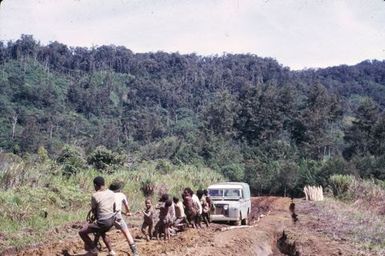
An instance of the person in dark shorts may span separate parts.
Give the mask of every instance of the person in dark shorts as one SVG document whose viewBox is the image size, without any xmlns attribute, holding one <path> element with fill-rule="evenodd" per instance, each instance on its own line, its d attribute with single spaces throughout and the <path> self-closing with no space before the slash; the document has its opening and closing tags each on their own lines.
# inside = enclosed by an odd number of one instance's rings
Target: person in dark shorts
<svg viewBox="0 0 385 256">
<path fill-rule="evenodd" d="M 105 188 L 105 182 L 103 177 L 97 176 L 93 181 L 94 187 L 96 192 L 92 195 L 91 200 L 91 209 L 92 213 L 95 218 L 95 222 L 91 223 L 87 223 L 79 232 L 79 234 L 85 245 L 85 249 L 92 255 L 98 255 L 98 250 L 96 245 L 89 236 L 90 233 L 93 233 L 103 237 L 105 242 L 110 251 L 111 250 L 110 243 L 108 239 L 104 234 L 114 225 L 115 219 L 114 204 L 115 206 L 115 196 L 113 192 Z"/>
<path fill-rule="evenodd" d="M 204 188 L 203 193 L 206 199 L 206 201 L 209 207 L 208 218 L 209 223 L 211 223 L 211 212 L 215 212 L 215 207 L 210 197 L 207 189 L 205 189 Z"/>
<path fill-rule="evenodd" d="M 197 192 L 197 195 L 200 201 L 202 208 L 201 220 L 205 223 L 208 228 L 209 226 L 209 215 L 210 207 L 206 199 L 206 197 L 203 190 L 199 189 Z"/>
</svg>

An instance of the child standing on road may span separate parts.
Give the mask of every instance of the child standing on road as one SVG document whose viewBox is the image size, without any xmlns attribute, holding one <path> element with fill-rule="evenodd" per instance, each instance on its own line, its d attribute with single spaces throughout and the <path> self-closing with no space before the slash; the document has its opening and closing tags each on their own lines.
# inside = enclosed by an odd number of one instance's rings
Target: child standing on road
<svg viewBox="0 0 385 256">
<path fill-rule="evenodd" d="M 208 215 L 208 220 L 210 224 L 211 221 L 211 217 L 210 219 L 211 212 L 215 212 L 215 207 L 211 200 L 210 195 L 209 197 L 208 190 L 206 189 L 204 189 L 203 192 L 204 195 L 209 208 Z"/>
<path fill-rule="evenodd" d="M 173 197 L 173 201 L 175 206 L 175 217 L 176 215 L 175 226 L 176 230 L 182 230 L 186 222 L 186 217 L 183 203 L 177 197 Z"/>
<path fill-rule="evenodd" d="M 115 205 L 116 219 L 114 224 L 116 228 L 121 230 L 125 237 L 127 241 L 134 256 L 139 256 L 136 245 L 125 221 L 123 218 L 122 214 L 125 214 L 127 216 L 131 216 L 130 210 L 128 205 L 128 201 L 126 195 L 119 191 L 121 191 L 122 186 L 120 182 L 114 182 L 110 185 L 109 189 L 113 191 L 115 194 Z M 126 211 L 122 213 L 122 205 L 124 205 Z"/>
<path fill-rule="evenodd" d="M 143 219 L 143 223 L 141 229 L 142 233 L 146 236 L 146 240 L 149 241 L 151 238 L 152 240 L 152 234 L 153 224 L 154 212 L 151 201 L 148 197 L 145 201 L 145 209 L 143 212 L 144 215 Z M 148 228 L 148 232 L 146 232 L 146 228 Z"/>
<path fill-rule="evenodd" d="M 191 223 L 192 228 L 196 228 L 196 224 L 195 222 L 197 214 L 197 211 L 194 206 L 193 201 L 189 193 L 185 190 L 183 194 L 182 193 L 183 203 L 185 207 L 185 212 L 189 226 Z"/>
<path fill-rule="evenodd" d="M 192 200 L 193 206 L 195 208 L 196 212 L 195 221 L 195 225 L 197 228 L 201 228 L 201 222 L 202 206 L 199 199 L 196 194 L 195 195 L 191 188 L 188 187 L 184 189 L 184 193 L 186 193 L 190 196 Z"/>
<path fill-rule="evenodd" d="M 201 220 L 205 223 L 208 228 L 209 226 L 209 214 L 210 208 L 208 202 L 207 204 L 206 196 L 204 194 L 203 190 L 199 189 L 197 192 L 197 195 L 200 200 L 200 201 L 202 208 Z"/>
<path fill-rule="evenodd" d="M 164 194 L 160 200 L 160 205 L 156 208 L 159 209 L 159 219 L 155 227 L 155 235 L 158 240 L 163 232 L 164 235 L 164 240 L 170 239 L 170 231 L 169 229 L 172 222 L 171 218 L 170 209 L 171 205 L 172 207 L 172 200 L 169 199 L 168 195 Z"/>
</svg>

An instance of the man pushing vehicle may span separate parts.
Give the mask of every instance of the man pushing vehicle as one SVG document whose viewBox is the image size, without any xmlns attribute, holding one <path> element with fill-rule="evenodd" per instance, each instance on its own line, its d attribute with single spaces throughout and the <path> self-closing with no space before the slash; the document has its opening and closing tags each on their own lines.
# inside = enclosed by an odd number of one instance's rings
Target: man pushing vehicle
<svg viewBox="0 0 385 256">
<path fill-rule="evenodd" d="M 108 239 L 105 234 L 114 224 L 116 219 L 115 204 L 115 195 L 112 191 L 105 188 L 105 182 L 103 177 L 97 176 L 93 181 L 94 187 L 96 192 L 92 195 L 91 202 L 91 209 L 92 213 L 96 220 L 96 222 L 88 223 L 78 232 L 85 245 L 85 250 L 89 252 L 92 255 L 98 255 L 98 250 L 96 245 L 89 236 L 90 233 L 101 235 L 105 241 L 108 247 L 107 243 L 109 243 Z"/>
</svg>

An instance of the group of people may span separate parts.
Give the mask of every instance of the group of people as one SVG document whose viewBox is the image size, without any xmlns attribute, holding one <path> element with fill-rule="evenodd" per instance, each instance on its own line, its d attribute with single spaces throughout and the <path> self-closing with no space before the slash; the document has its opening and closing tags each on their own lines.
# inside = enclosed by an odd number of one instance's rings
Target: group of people
<svg viewBox="0 0 385 256">
<path fill-rule="evenodd" d="M 196 194 L 188 187 L 183 190 L 182 196 L 182 200 L 176 197 L 171 198 L 168 194 L 161 195 L 159 201 L 154 207 L 150 198 L 145 198 L 145 209 L 142 211 L 143 215 L 143 222 L 141 230 L 148 241 L 154 238 L 159 239 L 163 237 L 166 240 L 178 231 L 182 231 L 187 227 L 198 228 L 202 228 L 202 221 L 208 228 L 210 221 L 210 211 L 213 207 L 209 196 L 207 190 L 198 190 Z M 138 256 L 137 246 L 122 215 L 131 216 L 127 198 L 121 191 L 123 185 L 119 182 L 114 182 L 107 188 L 103 177 L 97 176 L 93 181 L 94 187 L 96 192 L 92 194 L 91 203 L 91 209 L 87 218 L 89 222 L 78 232 L 85 245 L 85 249 L 92 255 L 98 255 L 98 242 L 101 237 L 108 250 L 108 256 L 116 255 L 112 248 L 111 243 L 106 233 L 114 226 L 121 231 L 128 243 L 133 255 Z M 95 235 L 93 240 L 88 236 L 92 233 Z"/>
<path fill-rule="evenodd" d="M 202 227 L 202 221 L 208 228 L 210 221 L 210 210 L 212 207 L 211 201 L 206 190 L 198 190 L 195 195 L 191 188 L 188 187 L 184 189 L 182 196 L 182 201 L 177 197 L 170 198 L 169 194 L 163 194 L 159 200 L 158 204 L 154 207 L 152 205 L 151 199 L 147 198 L 145 201 L 146 208 L 143 212 L 144 218 L 141 230 L 148 240 L 153 238 L 160 239 L 162 235 L 165 240 L 170 238 L 175 233 L 183 230 L 187 227 L 198 228 Z"/>
</svg>

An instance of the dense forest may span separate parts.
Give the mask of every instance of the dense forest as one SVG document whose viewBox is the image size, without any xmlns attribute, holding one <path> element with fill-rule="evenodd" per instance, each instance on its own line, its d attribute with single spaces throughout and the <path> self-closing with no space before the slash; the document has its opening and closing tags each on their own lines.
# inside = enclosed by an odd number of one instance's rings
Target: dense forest
<svg viewBox="0 0 385 256">
<path fill-rule="evenodd" d="M 331 174 L 350 174 L 366 178 L 385 179 L 385 61 L 367 60 L 353 66 L 344 65 L 322 69 L 292 71 L 271 58 L 263 58 L 249 54 L 228 54 L 212 56 L 160 52 L 150 53 L 134 53 L 125 47 L 112 45 L 89 48 L 69 47 L 56 41 L 43 46 L 30 35 L 23 35 L 19 40 L 0 43 L 0 150 L 26 157 L 36 154 L 45 154 L 60 163 L 67 164 L 67 175 L 89 166 L 105 170 L 110 164 L 126 164 L 162 158 L 175 164 L 189 164 L 210 168 L 225 175 L 229 179 L 249 182 L 254 192 L 278 194 L 289 193 L 298 194 L 304 184 L 326 184 Z"/>
</svg>

